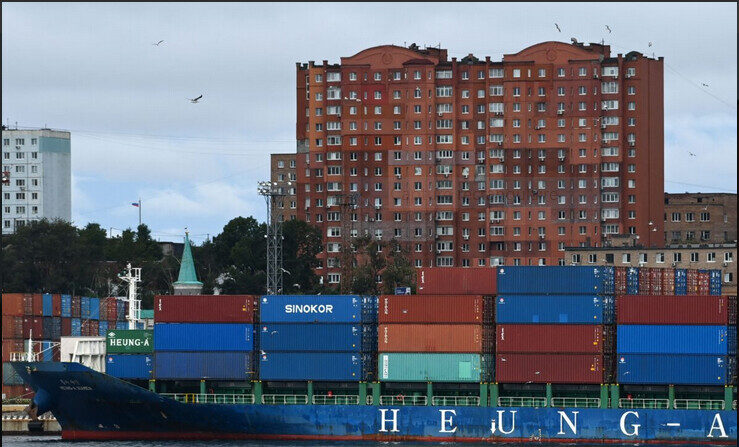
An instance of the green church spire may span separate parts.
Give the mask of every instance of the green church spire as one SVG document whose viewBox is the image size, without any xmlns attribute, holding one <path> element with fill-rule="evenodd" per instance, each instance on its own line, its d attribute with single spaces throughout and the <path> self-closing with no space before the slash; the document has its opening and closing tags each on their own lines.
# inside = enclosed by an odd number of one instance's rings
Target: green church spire
<svg viewBox="0 0 739 447">
<path fill-rule="evenodd" d="M 202 288 L 203 284 L 197 280 L 197 278 L 188 234 L 186 231 L 185 235 L 183 252 L 178 279 L 174 284 L 175 293 L 186 292 L 182 294 L 192 294 L 187 292 L 197 290 L 196 294 L 199 293 Z"/>
</svg>

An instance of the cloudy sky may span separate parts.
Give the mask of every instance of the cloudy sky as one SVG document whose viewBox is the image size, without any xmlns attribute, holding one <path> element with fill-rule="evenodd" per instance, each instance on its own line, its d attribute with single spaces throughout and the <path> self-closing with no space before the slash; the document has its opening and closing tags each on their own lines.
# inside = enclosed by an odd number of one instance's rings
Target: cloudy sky
<svg viewBox="0 0 739 447">
<path fill-rule="evenodd" d="M 239 214 L 265 218 L 264 203 L 256 193 L 256 182 L 269 176 L 269 153 L 295 151 L 295 63 L 326 59 L 333 63 L 369 47 L 384 44 L 441 44 L 453 56 L 462 57 L 470 53 L 499 61 L 504 53 L 515 53 L 532 44 L 547 40 L 600 42 L 603 38 L 615 54 L 636 50 L 665 57 L 665 138 L 667 191 L 737 192 L 737 7 L 735 3 L 655 4 L 439 4 L 429 5 L 395 3 L 353 4 L 222 4 L 2 3 L 2 121 L 11 125 L 65 129 L 72 131 L 73 220 L 76 225 L 97 222 L 114 233 L 137 224 L 138 214 L 131 202 L 143 199 L 143 218 L 160 240 L 176 240 L 187 225 L 196 243 L 219 232 L 227 221 Z M 202 104 L 190 105 L 185 98 L 204 94 Z"/>
</svg>

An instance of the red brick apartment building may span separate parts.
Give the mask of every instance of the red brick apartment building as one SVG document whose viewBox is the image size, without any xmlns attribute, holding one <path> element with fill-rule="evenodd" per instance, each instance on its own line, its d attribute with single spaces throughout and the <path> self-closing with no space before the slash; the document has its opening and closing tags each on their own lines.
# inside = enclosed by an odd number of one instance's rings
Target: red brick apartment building
<svg viewBox="0 0 739 447">
<path fill-rule="evenodd" d="M 385 241 L 395 238 L 406 246 L 416 266 L 556 265 L 564 262 L 564 246 L 603 246 L 610 235 L 633 234 L 647 247 L 664 245 L 663 128 L 663 62 L 635 52 L 612 57 L 609 45 L 551 42 L 542 42 L 497 61 L 470 56 L 448 60 L 446 49 L 386 45 L 366 49 L 335 64 L 297 63 L 297 217 L 321 227 L 325 238 L 322 273 L 330 284 L 339 281 L 339 249 L 354 236 L 368 234 Z"/>
</svg>

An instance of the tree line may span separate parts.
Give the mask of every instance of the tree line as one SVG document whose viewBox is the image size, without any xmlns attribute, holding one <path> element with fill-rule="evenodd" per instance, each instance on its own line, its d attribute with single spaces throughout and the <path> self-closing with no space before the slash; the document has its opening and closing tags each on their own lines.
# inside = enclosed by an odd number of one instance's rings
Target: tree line
<svg viewBox="0 0 739 447">
<path fill-rule="evenodd" d="M 3 236 L 0 266 L 3 292 L 39 293 L 44 292 L 96 296 L 119 296 L 125 294 L 125 287 L 118 277 L 129 261 L 134 267 L 142 267 L 142 303 L 144 308 L 151 308 L 155 294 L 171 294 L 179 272 L 180 259 L 172 254 L 164 255 L 160 243 L 152 238 L 150 229 L 144 224 L 114 237 L 107 237 L 106 231 L 97 223 L 90 223 L 80 229 L 63 220 L 41 220 L 19 228 L 14 234 Z M 354 238 L 351 244 L 346 243 L 340 257 L 342 280 L 339 284 L 324 283 L 314 270 L 320 265 L 316 256 L 322 251 L 322 237 L 318 228 L 300 220 L 283 222 L 283 294 L 347 293 L 366 294 L 392 293 L 395 286 L 408 286 L 414 284 L 414 270 L 403 247 L 393 241 L 386 243 L 366 237 Z M 204 284 L 203 294 L 266 294 L 266 277 L 267 225 L 251 217 L 236 217 L 227 223 L 220 234 L 200 245 L 191 246 L 198 279 Z"/>
</svg>

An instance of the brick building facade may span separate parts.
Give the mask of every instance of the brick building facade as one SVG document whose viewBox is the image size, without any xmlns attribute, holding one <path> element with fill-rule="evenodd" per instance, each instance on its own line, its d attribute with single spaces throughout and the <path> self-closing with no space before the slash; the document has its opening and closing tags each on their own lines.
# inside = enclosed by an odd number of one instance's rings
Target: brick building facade
<svg viewBox="0 0 739 447">
<path fill-rule="evenodd" d="M 275 199 L 274 208 L 274 216 L 281 222 L 297 219 L 296 172 L 296 154 L 271 154 L 270 173 L 270 181 L 285 195 Z"/>
<path fill-rule="evenodd" d="M 354 236 L 367 234 L 384 241 L 394 238 L 407 247 L 415 266 L 554 265 L 564 262 L 564 246 L 600 246 L 612 235 L 632 233 L 648 246 L 663 245 L 663 59 L 654 60 L 636 52 L 611 57 L 608 45 L 544 42 L 503 57 L 502 62 L 470 56 L 448 60 L 445 49 L 390 46 L 373 47 L 342 59 L 340 64 L 297 63 L 297 216 L 322 228 L 325 239 L 321 273 L 331 283 L 339 283 L 339 250 Z"/>
<path fill-rule="evenodd" d="M 664 229 L 665 243 L 669 246 L 677 244 L 712 244 L 737 243 L 737 195 L 726 193 L 685 193 L 677 194 L 667 193 L 665 197 Z"/>
</svg>

